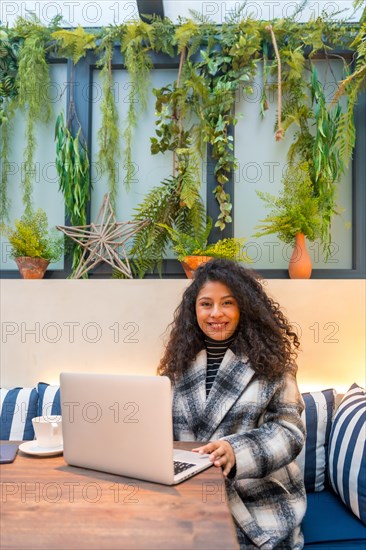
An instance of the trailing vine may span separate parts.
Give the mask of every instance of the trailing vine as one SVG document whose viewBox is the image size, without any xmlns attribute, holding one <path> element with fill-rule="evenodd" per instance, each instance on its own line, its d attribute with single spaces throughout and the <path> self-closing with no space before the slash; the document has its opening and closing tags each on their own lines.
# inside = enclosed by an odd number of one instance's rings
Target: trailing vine
<svg viewBox="0 0 366 550">
<path fill-rule="evenodd" d="M 198 163 L 202 148 L 199 143 L 200 138 L 194 124 L 190 123 L 190 113 L 191 95 L 187 85 L 187 67 L 191 65 L 185 62 L 187 51 L 187 36 L 184 40 L 182 35 L 176 39 L 179 44 L 180 61 L 177 80 L 171 85 L 153 91 L 157 98 L 155 108 L 157 117 L 156 122 L 156 137 L 151 138 L 151 154 L 164 153 L 168 150 L 173 152 L 173 162 L 172 173 L 173 177 L 177 176 L 180 190 L 181 206 L 187 205 L 190 209 L 199 196 L 200 181 Z"/>
<path fill-rule="evenodd" d="M 347 76 L 347 78 L 340 82 L 332 102 L 332 107 L 338 101 L 343 94 L 347 93 L 347 108 L 346 112 L 342 113 L 338 126 L 338 137 L 341 155 L 344 159 L 347 166 L 352 154 L 356 139 L 356 135 L 353 117 L 354 108 L 361 89 L 366 89 L 366 8 L 365 6 L 361 19 L 361 27 L 350 47 L 356 49 L 356 60 L 353 72 Z M 361 5 L 361 1 L 359 0 L 354 3 L 355 8 Z"/>
<path fill-rule="evenodd" d="M 49 45 L 51 34 L 57 26 L 60 20 L 60 15 L 53 19 L 49 27 L 42 26 L 35 16 L 27 20 L 18 17 L 14 30 L 15 34 L 24 40 L 19 53 L 19 63 L 16 84 L 18 90 L 17 103 L 26 113 L 26 135 L 27 144 L 24 152 L 25 174 L 23 184 L 23 193 L 22 197 L 26 213 L 31 212 L 32 206 L 33 174 L 33 167 L 34 155 L 37 145 L 34 125 L 38 122 L 46 123 L 50 120 L 51 112 L 51 107 L 47 93 L 50 83 L 49 66 L 46 60 L 46 55 L 50 47 Z"/>
<path fill-rule="evenodd" d="M 282 80 L 281 59 L 279 53 L 276 39 L 273 30 L 272 25 L 269 25 L 265 28 L 270 32 L 274 50 L 275 52 L 277 63 L 277 67 L 278 79 L 277 77 L 278 88 L 277 97 L 278 95 L 277 126 L 277 130 L 275 136 L 276 141 L 281 141 L 284 137 L 284 131 L 282 127 L 281 121 L 282 103 Z"/>
<path fill-rule="evenodd" d="M 223 230 L 227 223 L 232 223 L 231 214 L 232 206 L 229 194 L 225 192 L 225 185 L 229 180 L 230 175 L 236 167 L 237 163 L 233 150 L 233 138 L 230 134 L 230 127 L 236 125 L 237 121 L 234 111 L 236 96 L 239 89 L 243 86 L 247 90 L 256 73 L 259 56 L 261 36 L 259 25 L 249 18 L 238 22 L 232 21 L 223 25 L 221 32 L 220 48 L 208 48 L 206 52 L 201 52 L 202 60 L 197 67 L 201 83 L 206 88 L 203 94 L 198 91 L 197 99 L 194 103 L 197 108 L 197 113 L 200 118 L 205 141 L 212 145 L 212 156 L 216 163 L 214 171 L 218 185 L 213 192 L 220 207 L 220 213 L 216 222 L 215 226 Z"/>
<path fill-rule="evenodd" d="M 142 21 L 132 21 L 127 25 L 123 25 L 120 36 L 121 44 L 121 51 L 124 56 L 124 62 L 129 74 L 131 81 L 129 84 L 131 91 L 129 102 L 127 118 L 123 135 L 125 147 L 124 150 L 124 162 L 126 171 L 125 183 L 129 190 L 134 171 L 132 159 L 132 137 L 133 129 L 136 128 L 138 119 L 136 109 L 136 103 L 139 103 L 139 111 L 142 112 L 146 111 L 148 91 L 150 80 L 150 72 L 153 66 L 149 53 L 150 49 L 154 47 L 154 34 L 152 26 Z"/>
<path fill-rule="evenodd" d="M 177 81 L 171 86 L 167 86 L 158 91 L 153 90 L 157 97 L 156 110 L 158 116 L 156 133 L 159 138 L 152 138 L 152 154 L 169 150 L 175 151 L 183 141 L 185 148 L 193 148 L 198 159 L 202 141 L 212 145 L 212 157 L 216 160 L 215 175 L 218 184 L 213 191 L 220 206 L 220 213 L 215 225 L 221 229 L 231 222 L 231 211 L 232 207 L 229 194 L 225 192 L 224 187 L 236 165 L 236 159 L 233 152 L 233 138 L 230 134 L 230 128 L 236 124 L 237 120 L 234 114 L 234 108 L 237 91 L 243 83 L 252 79 L 256 71 L 256 63 L 255 58 L 260 46 L 260 35 L 256 23 L 250 21 L 224 25 L 221 31 L 219 48 L 217 45 L 217 28 L 207 19 L 203 20 L 196 14 L 197 21 L 184 21 L 176 31 L 175 38 L 181 58 Z M 192 119 L 195 114 L 199 121 L 198 125 L 183 128 L 182 120 Z M 192 57 L 202 44 L 206 48 L 200 50 L 200 60 L 194 63 Z"/>
<path fill-rule="evenodd" d="M 10 107 L 6 101 L 3 105 L 4 109 L 3 111 L 4 115 L 3 122 L 1 128 L 1 142 L 0 165 L 1 169 L 0 200 L 0 223 L 5 223 L 5 221 L 9 221 L 9 212 L 11 205 L 8 195 L 8 179 L 9 157 L 9 137 L 10 130 L 9 119 L 11 118 L 10 111 Z"/>
<path fill-rule="evenodd" d="M 116 37 L 116 29 L 113 27 L 107 31 L 102 39 L 98 49 L 102 54 L 97 66 L 101 68 L 100 74 L 103 90 L 103 98 L 101 104 L 102 122 L 98 134 L 99 149 L 98 158 L 98 163 L 102 172 L 107 172 L 108 176 L 109 190 L 109 194 L 111 203 L 114 209 L 116 207 L 118 172 L 118 166 L 117 161 L 120 156 L 120 135 L 118 121 L 118 113 L 112 89 L 113 85 L 112 70 L 112 61 L 114 44 Z"/>
<path fill-rule="evenodd" d="M 20 43 L 19 38 L 14 37 L 11 30 L 0 30 L 0 121 L 1 133 L 0 164 L 1 168 L 0 181 L 0 224 L 9 220 L 10 201 L 8 197 L 8 179 L 9 157 L 9 135 L 11 131 L 11 127 L 10 122 L 14 113 L 15 105 L 15 101 L 18 94 L 18 90 L 16 82 L 16 78 L 18 70 L 18 62 Z"/>
</svg>

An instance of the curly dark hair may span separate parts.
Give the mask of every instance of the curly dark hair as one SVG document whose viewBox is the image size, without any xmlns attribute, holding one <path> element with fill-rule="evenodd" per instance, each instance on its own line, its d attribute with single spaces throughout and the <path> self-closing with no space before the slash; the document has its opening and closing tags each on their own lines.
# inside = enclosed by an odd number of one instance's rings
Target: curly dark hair
<svg viewBox="0 0 366 550">
<path fill-rule="evenodd" d="M 258 274 L 234 261 L 223 259 L 214 259 L 196 269 L 192 283 L 185 291 L 181 302 L 175 311 L 168 342 L 157 371 L 159 375 L 167 375 L 173 382 L 177 381 L 185 370 L 189 368 L 197 353 L 204 348 L 204 334 L 197 323 L 195 308 L 197 297 L 202 287 L 209 281 L 219 282 L 227 286 L 236 300 L 240 311 L 239 323 L 236 331 L 235 352 L 239 355 L 246 355 L 249 359 L 251 366 L 256 373 L 271 380 L 286 372 L 292 372 L 300 343 L 297 336 L 277 303 L 265 293 Z"/>
</svg>

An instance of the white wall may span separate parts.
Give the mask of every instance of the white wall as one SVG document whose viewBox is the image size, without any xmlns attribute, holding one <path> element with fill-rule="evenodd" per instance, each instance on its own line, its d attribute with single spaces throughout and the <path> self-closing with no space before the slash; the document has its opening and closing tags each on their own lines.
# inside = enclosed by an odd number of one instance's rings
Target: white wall
<svg viewBox="0 0 366 550">
<path fill-rule="evenodd" d="M 163 333 L 172 319 L 174 309 L 178 305 L 183 291 L 190 282 L 186 279 L 172 280 L 32 280 L 0 280 L 1 316 L 1 386 L 35 385 L 39 381 L 57 383 L 60 371 L 154 374 L 163 350 Z M 265 283 L 267 291 L 280 303 L 291 322 L 295 323 L 301 335 L 302 351 L 299 357 L 299 382 L 302 390 L 335 388 L 342 393 L 354 382 L 365 385 L 365 280 L 269 280 Z"/>
</svg>

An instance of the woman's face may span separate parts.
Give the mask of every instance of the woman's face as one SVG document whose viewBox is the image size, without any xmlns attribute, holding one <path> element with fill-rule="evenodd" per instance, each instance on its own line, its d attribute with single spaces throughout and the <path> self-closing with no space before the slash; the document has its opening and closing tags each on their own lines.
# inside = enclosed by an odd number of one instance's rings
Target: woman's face
<svg viewBox="0 0 366 550">
<path fill-rule="evenodd" d="M 227 339 L 233 335 L 238 325 L 240 316 L 240 311 L 237 302 L 229 288 L 220 282 L 209 281 L 201 287 L 196 300 L 196 313 L 197 321 L 199 326 L 206 336 L 219 341 Z"/>
</svg>

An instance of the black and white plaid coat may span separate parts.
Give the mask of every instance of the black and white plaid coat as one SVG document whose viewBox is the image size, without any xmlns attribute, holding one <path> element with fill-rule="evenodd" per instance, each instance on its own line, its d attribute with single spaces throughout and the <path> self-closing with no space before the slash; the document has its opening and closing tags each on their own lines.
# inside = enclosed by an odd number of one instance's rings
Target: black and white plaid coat
<svg viewBox="0 0 366 550">
<path fill-rule="evenodd" d="M 207 442 L 211 440 L 224 439 L 232 445 L 236 458 L 236 465 L 226 482 L 227 496 L 234 519 L 253 544 L 265 550 L 275 548 L 299 549 L 303 547 L 303 539 L 300 526 L 306 507 L 306 496 L 302 476 L 294 460 L 303 446 L 305 430 L 300 417 L 304 404 L 294 376 L 287 374 L 281 380 L 269 381 L 258 377 L 250 366 L 246 358 L 239 358 L 228 348 L 207 399 L 205 386 L 207 358 L 206 350 L 201 350 L 190 368 L 174 386 L 173 407 L 174 440 Z"/>
</svg>

